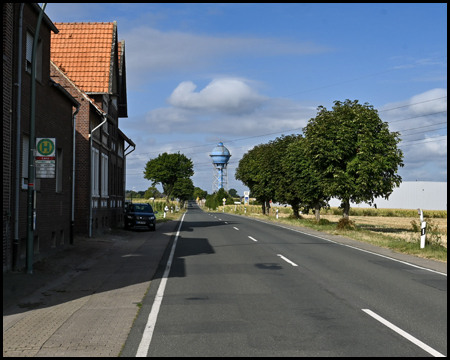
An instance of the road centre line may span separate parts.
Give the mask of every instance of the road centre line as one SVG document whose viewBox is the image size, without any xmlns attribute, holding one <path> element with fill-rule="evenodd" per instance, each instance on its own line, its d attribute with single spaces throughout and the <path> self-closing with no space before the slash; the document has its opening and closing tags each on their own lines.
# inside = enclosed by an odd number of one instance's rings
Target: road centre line
<svg viewBox="0 0 450 360">
<path fill-rule="evenodd" d="M 321 239 L 335 244 L 347 247 L 364 252 L 381 257 L 398 262 L 417 268 L 423 270 L 425 270 L 442 275 L 447 276 L 447 274 L 434 270 L 413 264 L 387 256 L 370 251 L 366 250 L 353 246 L 345 244 L 340 243 L 320 236 L 315 235 L 298 230 L 275 224 L 269 223 L 261 220 L 248 217 L 248 219 L 279 227 L 286 229 L 303 234 Z M 239 215 L 229 214 L 235 216 L 241 216 Z"/>
<path fill-rule="evenodd" d="M 148 352 L 154 331 L 157 318 L 161 304 L 163 299 L 164 293 L 174 254 L 175 249 L 179 235 L 180 231 L 185 215 L 184 213 L 177 231 L 172 247 L 166 267 L 165 271 L 164 273 L 149 315 L 148 320 L 143 333 L 142 338 L 137 351 L 136 357 L 147 357 Z"/>
<path fill-rule="evenodd" d="M 424 343 L 408 333 L 399 328 L 385 319 L 368 309 L 361 309 L 366 313 L 383 324 L 399 334 L 407 339 L 427 352 L 435 357 L 445 357 L 445 356 Z"/>
<path fill-rule="evenodd" d="M 250 239 L 256 242 L 257 242 L 257 240 L 250 236 L 248 236 Z"/>
<path fill-rule="evenodd" d="M 237 227 L 233 227 L 234 229 L 239 230 Z"/>
<path fill-rule="evenodd" d="M 280 254 L 278 254 L 276 255 L 282 258 L 282 259 L 294 266 L 299 266 L 293 262 Z"/>
</svg>

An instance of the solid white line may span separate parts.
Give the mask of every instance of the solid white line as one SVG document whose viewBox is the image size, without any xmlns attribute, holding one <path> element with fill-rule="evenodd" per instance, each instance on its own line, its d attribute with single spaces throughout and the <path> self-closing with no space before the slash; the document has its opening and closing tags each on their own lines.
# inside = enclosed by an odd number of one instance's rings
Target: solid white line
<svg viewBox="0 0 450 360">
<path fill-rule="evenodd" d="M 164 292 L 166 285 L 171 266 L 174 253 L 180 230 L 185 214 L 183 214 L 178 230 L 176 234 L 165 270 L 153 304 L 148 319 L 143 335 L 136 354 L 136 357 L 146 357 L 148 352 L 151 341 L 155 327 L 156 322 L 157 318 L 164 294 Z"/>
<path fill-rule="evenodd" d="M 424 343 L 396 326 L 383 318 L 372 311 L 368 309 L 363 309 L 361 310 L 365 312 L 386 326 L 390 328 L 413 343 L 421 348 L 430 354 L 436 357 L 445 357 L 445 356 Z"/>
<path fill-rule="evenodd" d="M 256 242 L 257 242 L 257 240 L 250 236 L 248 236 L 250 239 Z"/>
<path fill-rule="evenodd" d="M 345 246 L 357 250 L 388 259 L 394 261 L 402 263 L 419 269 L 425 270 L 442 275 L 447 276 L 447 274 L 434 270 L 420 266 L 404 261 L 400 260 L 387 256 L 381 254 L 366 250 L 353 246 L 345 244 L 340 243 L 320 236 L 315 235 L 298 230 L 279 225 L 263 221 L 258 219 L 254 219 L 249 217 L 248 219 L 261 222 L 270 225 L 272 225 L 286 229 L 303 234 L 314 237 L 343 246 Z M 229 214 L 235 216 L 241 216 L 239 215 Z"/>
<path fill-rule="evenodd" d="M 278 254 L 276 255 L 282 258 L 282 259 L 294 266 L 298 266 L 298 265 L 288 259 L 280 254 Z"/>
<path fill-rule="evenodd" d="M 237 227 L 234 227 L 234 229 L 239 230 Z"/>
</svg>

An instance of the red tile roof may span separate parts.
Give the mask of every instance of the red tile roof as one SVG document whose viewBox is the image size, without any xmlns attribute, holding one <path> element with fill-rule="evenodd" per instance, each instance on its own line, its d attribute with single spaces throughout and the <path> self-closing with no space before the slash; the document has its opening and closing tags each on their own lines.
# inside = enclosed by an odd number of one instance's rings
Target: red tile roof
<svg viewBox="0 0 450 360">
<path fill-rule="evenodd" d="M 81 89 L 86 92 L 103 93 L 107 93 L 111 92 L 111 83 L 113 67 L 111 64 L 114 47 L 116 40 L 115 27 L 113 22 L 106 23 L 54 23 L 60 33 L 56 34 L 52 33 L 51 42 L 51 60 Z"/>
</svg>

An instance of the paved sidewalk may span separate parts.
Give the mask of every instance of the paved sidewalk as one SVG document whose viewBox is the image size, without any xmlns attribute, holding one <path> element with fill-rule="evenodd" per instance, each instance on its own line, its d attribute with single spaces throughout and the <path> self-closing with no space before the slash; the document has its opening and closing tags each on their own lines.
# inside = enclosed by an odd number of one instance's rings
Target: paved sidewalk
<svg viewBox="0 0 450 360">
<path fill-rule="evenodd" d="M 32 275 L 21 272 L 12 272 L 3 274 L 3 356 L 118 356 L 126 340 L 142 300 L 159 265 L 161 259 L 178 223 L 173 221 L 157 225 L 156 233 L 138 229 L 129 231 L 119 230 L 97 238 L 88 239 L 76 238 L 76 244 L 34 265 Z"/>
</svg>

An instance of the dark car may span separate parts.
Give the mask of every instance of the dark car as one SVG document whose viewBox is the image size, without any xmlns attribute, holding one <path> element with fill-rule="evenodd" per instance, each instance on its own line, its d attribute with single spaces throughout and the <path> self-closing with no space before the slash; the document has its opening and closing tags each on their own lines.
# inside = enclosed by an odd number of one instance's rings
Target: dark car
<svg viewBox="0 0 450 360">
<path fill-rule="evenodd" d="M 152 205 L 148 204 L 135 204 L 131 203 L 126 206 L 125 213 L 125 230 L 137 226 L 145 226 L 154 232 L 156 229 L 156 215 L 157 211 L 153 211 Z"/>
</svg>

